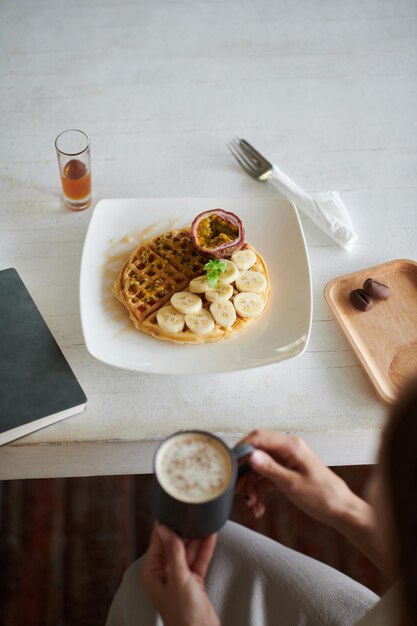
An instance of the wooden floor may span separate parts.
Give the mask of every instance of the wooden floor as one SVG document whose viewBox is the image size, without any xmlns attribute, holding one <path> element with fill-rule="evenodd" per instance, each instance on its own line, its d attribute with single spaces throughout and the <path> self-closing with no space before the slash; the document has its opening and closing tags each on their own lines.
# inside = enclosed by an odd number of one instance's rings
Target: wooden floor
<svg viewBox="0 0 417 626">
<path fill-rule="evenodd" d="M 145 551 L 152 523 L 150 504 L 151 476 L 106 477 L 13 481 L 0 483 L 1 582 L 0 589 L 0 625 L 7 626 L 101 626 L 116 588 L 126 566 Z M 267 515 L 260 521 L 253 520 L 240 497 L 235 500 L 232 518 L 242 523 L 341 570 L 381 594 L 387 584 L 373 566 L 334 531 L 312 521 L 276 493 L 270 499 Z M 339 468 L 337 472 L 360 494 L 370 470 L 364 466 Z"/>
</svg>

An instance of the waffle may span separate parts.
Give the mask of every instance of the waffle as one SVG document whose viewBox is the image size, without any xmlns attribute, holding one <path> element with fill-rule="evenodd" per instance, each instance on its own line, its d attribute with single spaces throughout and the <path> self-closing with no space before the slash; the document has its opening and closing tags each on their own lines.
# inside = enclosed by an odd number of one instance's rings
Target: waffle
<svg viewBox="0 0 417 626">
<path fill-rule="evenodd" d="M 140 245 L 131 255 L 123 265 L 114 285 L 115 294 L 128 310 L 131 320 L 138 329 L 143 330 L 142 325 L 147 318 L 168 302 L 174 293 L 185 289 L 192 278 L 202 274 L 207 259 L 195 249 L 190 238 L 189 229 L 171 231 L 156 237 Z"/>
<path fill-rule="evenodd" d="M 180 291 L 187 291 L 190 280 L 204 273 L 204 266 L 208 259 L 194 248 L 188 228 L 168 232 L 141 244 L 131 255 L 123 265 L 114 285 L 114 293 L 127 309 L 131 320 L 136 328 L 159 339 L 182 343 L 197 344 L 211 342 L 236 335 L 253 322 L 257 318 L 242 318 L 238 316 L 233 326 L 226 328 L 216 325 L 213 331 L 201 336 L 195 334 L 185 327 L 180 333 L 170 333 L 162 329 L 157 322 L 157 311 L 168 303 L 173 294 Z M 247 244 L 245 245 L 256 254 L 257 260 L 254 269 L 264 275 L 267 280 L 267 287 L 262 296 L 265 306 L 269 300 L 270 290 L 269 276 L 265 262 L 259 253 Z M 210 304 L 203 299 L 203 307 L 208 309 Z"/>
</svg>

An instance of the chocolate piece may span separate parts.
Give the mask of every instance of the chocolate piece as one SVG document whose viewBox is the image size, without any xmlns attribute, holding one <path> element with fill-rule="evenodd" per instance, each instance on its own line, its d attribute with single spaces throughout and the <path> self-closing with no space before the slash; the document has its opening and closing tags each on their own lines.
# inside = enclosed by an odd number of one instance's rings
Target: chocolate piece
<svg viewBox="0 0 417 626">
<path fill-rule="evenodd" d="M 374 307 L 374 303 L 371 297 L 362 289 L 354 289 L 350 294 L 350 300 L 354 307 L 362 311 L 368 311 Z"/>
<path fill-rule="evenodd" d="M 363 290 L 370 296 L 380 300 L 387 300 L 390 295 L 390 291 L 389 287 L 379 282 L 372 278 L 367 278 L 363 285 Z"/>
</svg>

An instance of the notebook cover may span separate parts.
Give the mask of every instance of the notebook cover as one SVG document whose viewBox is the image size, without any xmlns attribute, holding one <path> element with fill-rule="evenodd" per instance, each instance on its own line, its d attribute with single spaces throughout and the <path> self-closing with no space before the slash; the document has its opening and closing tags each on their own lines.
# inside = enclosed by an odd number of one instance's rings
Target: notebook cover
<svg viewBox="0 0 417 626">
<path fill-rule="evenodd" d="M 36 420 L 85 404 L 87 399 L 74 374 L 16 270 L 12 268 L 0 271 L 0 434 L 33 422 L 33 430 L 37 429 Z M 10 440 L 14 438 L 10 431 Z"/>
</svg>

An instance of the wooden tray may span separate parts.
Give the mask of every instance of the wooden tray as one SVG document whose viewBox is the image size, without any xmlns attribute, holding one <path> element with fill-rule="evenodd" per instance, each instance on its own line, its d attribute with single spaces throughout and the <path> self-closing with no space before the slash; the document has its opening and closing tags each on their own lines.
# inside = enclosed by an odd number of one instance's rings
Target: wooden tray
<svg viewBox="0 0 417 626">
<path fill-rule="evenodd" d="M 409 260 L 399 259 L 333 279 L 325 287 L 324 296 L 341 330 L 361 364 L 382 401 L 389 404 L 394 402 L 399 392 L 413 376 L 417 376 L 417 262 Z M 349 296 L 353 289 L 362 288 L 363 283 L 369 276 L 390 287 L 391 295 L 387 301 L 374 300 L 374 307 L 366 312 L 359 311 L 351 304 Z"/>
</svg>

